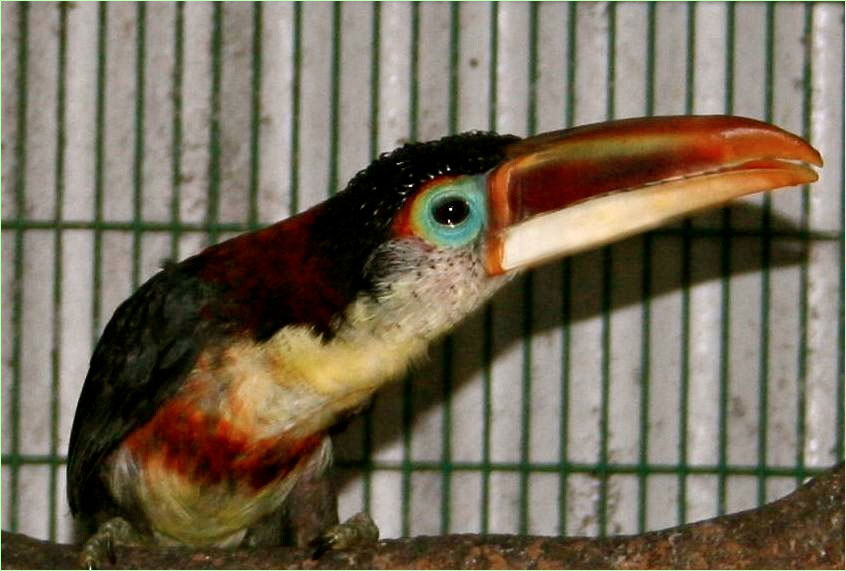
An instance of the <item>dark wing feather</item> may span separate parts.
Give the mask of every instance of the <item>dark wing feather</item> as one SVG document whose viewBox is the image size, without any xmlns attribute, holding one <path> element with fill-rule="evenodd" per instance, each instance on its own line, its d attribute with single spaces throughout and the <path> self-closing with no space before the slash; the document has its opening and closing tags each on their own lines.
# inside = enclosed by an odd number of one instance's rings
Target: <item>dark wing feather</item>
<svg viewBox="0 0 846 571">
<path fill-rule="evenodd" d="M 160 404 L 179 389 L 203 347 L 211 341 L 215 330 L 213 324 L 203 317 L 203 309 L 216 292 L 184 263 L 167 267 L 147 282 L 117 309 L 96 346 L 78 403 L 69 445 L 68 470 L 68 498 L 72 513 L 90 516 L 109 505 L 108 495 L 100 480 L 100 469 L 107 455 L 134 429 L 151 419 Z"/>
</svg>

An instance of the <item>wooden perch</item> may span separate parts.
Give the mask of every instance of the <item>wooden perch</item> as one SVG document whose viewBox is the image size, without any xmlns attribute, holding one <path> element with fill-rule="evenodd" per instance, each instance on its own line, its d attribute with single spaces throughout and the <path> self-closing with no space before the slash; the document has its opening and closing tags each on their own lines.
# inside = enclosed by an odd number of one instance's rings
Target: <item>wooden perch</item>
<svg viewBox="0 0 846 571">
<path fill-rule="evenodd" d="M 213 549 L 193 550 L 182 548 L 117 548 L 117 566 L 121 568 L 197 569 L 234 568 L 262 569 L 281 568 L 315 569 L 348 568 L 469 568 L 735 568 L 752 569 L 795 568 L 844 569 L 844 470 L 842 465 L 810 481 L 788 496 L 760 508 L 656 532 L 602 539 L 493 535 L 456 535 L 385 540 L 371 547 L 342 552 L 331 552 L 314 561 L 302 550 L 284 548 L 226 551 Z M 18 534 L 2 532 L 2 567 L 6 569 L 31 569 L 72 568 L 76 566 L 79 547 L 39 541 Z"/>
</svg>

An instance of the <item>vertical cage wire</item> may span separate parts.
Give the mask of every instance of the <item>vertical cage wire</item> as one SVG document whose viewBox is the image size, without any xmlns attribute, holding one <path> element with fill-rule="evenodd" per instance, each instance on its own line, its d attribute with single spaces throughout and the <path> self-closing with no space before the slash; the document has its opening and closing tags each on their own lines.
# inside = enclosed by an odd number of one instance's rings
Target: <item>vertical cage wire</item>
<svg viewBox="0 0 846 571">
<path fill-rule="evenodd" d="M 371 513 L 386 537 L 457 532 L 607 535 L 643 531 L 746 508 L 771 500 L 843 457 L 843 5 L 825 3 L 242 3 L 68 4 L 7 2 L 2 4 L 2 408 L 2 528 L 45 538 L 71 541 L 73 529 L 65 499 L 66 450 L 74 408 L 95 342 L 116 306 L 168 259 L 182 259 L 207 245 L 299 212 L 343 189 L 346 181 L 377 155 L 408 142 L 479 128 L 524 135 L 597 121 L 641 115 L 732 113 L 766 120 L 802 135 L 820 150 L 826 162 L 815 185 L 758 197 L 532 271 L 519 279 L 432 349 L 429 361 L 387 389 L 336 440 L 342 518 L 362 509 Z"/>
</svg>

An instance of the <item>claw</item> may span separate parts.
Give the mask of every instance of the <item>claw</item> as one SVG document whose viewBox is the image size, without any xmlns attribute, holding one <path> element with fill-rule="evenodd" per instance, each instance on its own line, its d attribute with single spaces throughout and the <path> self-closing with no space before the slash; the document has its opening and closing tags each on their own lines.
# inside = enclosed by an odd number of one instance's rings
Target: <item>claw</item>
<svg viewBox="0 0 846 571">
<path fill-rule="evenodd" d="M 367 513 L 359 512 L 344 522 L 329 528 L 317 538 L 311 542 L 310 546 L 313 550 L 311 559 L 317 559 L 330 550 L 337 551 L 372 544 L 379 540 L 379 529 Z"/>
<path fill-rule="evenodd" d="M 129 545 L 139 543 L 140 536 L 128 521 L 121 517 L 115 517 L 101 524 L 97 530 L 83 545 L 79 559 L 81 567 L 85 569 L 96 569 L 102 567 L 106 564 L 114 565 L 116 562 L 115 545 Z"/>
</svg>

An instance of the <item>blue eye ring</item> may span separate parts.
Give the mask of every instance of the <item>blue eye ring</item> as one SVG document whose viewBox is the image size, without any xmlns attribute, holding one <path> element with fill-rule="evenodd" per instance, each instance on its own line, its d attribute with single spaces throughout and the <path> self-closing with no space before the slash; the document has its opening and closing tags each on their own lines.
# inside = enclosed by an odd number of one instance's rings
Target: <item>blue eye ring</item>
<svg viewBox="0 0 846 571">
<path fill-rule="evenodd" d="M 418 197 L 411 214 L 412 222 L 416 234 L 437 246 L 455 248 L 464 246 L 477 238 L 486 224 L 487 212 L 484 180 L 480 177 L 458 177 L 433 186 Z"/>
</svg>

